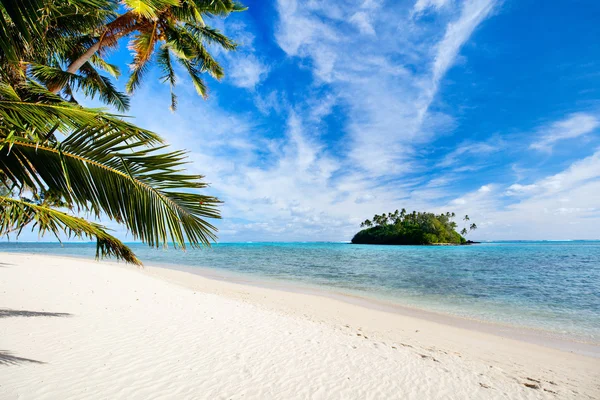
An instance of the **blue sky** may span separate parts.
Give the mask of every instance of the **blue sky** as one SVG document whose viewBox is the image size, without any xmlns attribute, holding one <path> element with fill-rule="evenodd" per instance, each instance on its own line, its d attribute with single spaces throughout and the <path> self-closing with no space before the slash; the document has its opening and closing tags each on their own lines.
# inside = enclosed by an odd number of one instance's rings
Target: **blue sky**
<svg viewBox="0 0 600 400">
<path fill-rule="evenodd" d="M 213 23 L 243 44 L 238 52 L 218 55 L 228 74 L 220 83 L 209 79 L 210 97 L 206 102 L 196 95 L 182 70 L 179 77 L 179 110 L 170 113 L 168 87 L 159 83 L 154 70 L 133 98 L 131 111 L 136 123 L 160 133 L 176 147 L 190 150 L 191 170 L 204 174 L 211 185 L 209 192 L 223 199 L 223 220 L 218 222 L 221 241 L 298 240 L 350 240 L 361 221 L 375 214 L 397 209 L 466 212 L 479 226 L 472 239 L 600 239 L 600 3 L 594 1 L 472 0 L 349 1 L 276 0 L 272 2 L 246 1 L 250 10 Z M 126 48 L 113 56 L 114 61 L 125 63 L 129 57 Z M 125 237 L 118 225 L 106 223 Z"/>
</svg>

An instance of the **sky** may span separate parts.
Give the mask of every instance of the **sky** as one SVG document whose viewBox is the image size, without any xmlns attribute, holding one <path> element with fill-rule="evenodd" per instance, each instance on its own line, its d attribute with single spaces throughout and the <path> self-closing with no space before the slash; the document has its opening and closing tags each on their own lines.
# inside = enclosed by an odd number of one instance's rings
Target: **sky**
<svg viewBox="0 0 600 400">
<path fill-rule="evenodd" d="M 227 75 L 221 82 L 206 77 L 211 91 L 207 101 L 197 96 L 183 70 L 178 73 L 179 110 L 170 112 L 169 88 L 158 81 L 159 71 L 151 70 L 142 88 L 133 95 L 130 112 L 135 123 L 160 133 L 176 148 L 189 149 L 190 171 L 203 174 L 211 186 L 205 192 L 223 199 L 222 220 L 218 221 L 219 241 L 349 241 L 361 222 L 372 215 L 397 209 L 466 214 L 480 227 L 467 237 L 475 240 L 600 239 L 600 14 L 599 1 L 470 0 L 343 0 L 337 1 L 247 0 L 248 11 L 210 22 L 240 43 L 238 52 L 215 52 Z M 131 59 L 124 45 L 111 61 L 124 64 Z M 104 222 L 127 240 L 123 229 L 109 221 Z"/>
</svg>

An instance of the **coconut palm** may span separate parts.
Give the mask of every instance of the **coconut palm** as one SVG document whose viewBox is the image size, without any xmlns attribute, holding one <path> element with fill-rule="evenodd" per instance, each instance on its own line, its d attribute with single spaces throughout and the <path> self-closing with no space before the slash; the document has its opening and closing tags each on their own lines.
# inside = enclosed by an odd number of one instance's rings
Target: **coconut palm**
<svg viewBox="0 0 600 400">
<path fill-rule="evenodd" d="M 0 0 L 0 50 L 0 62 L 2 66 L 2 81 L 22 84 L 28 79 L 34 78 L 44 85 L 60 85 L 67 99 L 74 102 L 73 93 L 78 90 L 89 97 L 100 96 L 101 100 L 121 110 L 127 109 L 129 104 L 127 96 L 117 90 L 108 77 L 101 75 L 100 70 L 104 70 L 113 75 L 118 76 L 118 67 L 110 64 L 98 56 L 94 57 L 83 66 L 79 74 L 68 74 L 59 68 L 66 56 L 79 48 L 77 43 L 115 14 L 113 1 L 105 0 L 67 0 L 63 1 L 37 0 L 20 1 L 16 0 Z"/>
<path fill-rule="evenodd" d="M 133 237 L 154 246 L 165 245 L 170 242 L 177 246 L 209 244 L 215 237 L 215 227 L 204 218 L 219 218 L 218 199 L 188 191 L 206 187 L 201 176 L 184 174 L 180 168 L 185 162 L 185 153 L 180 151 L 165 152 L 158 136 L 98 110 L 85 109 L 61 99 L 31 82 L 26 88 L 16 88 L 0 83 L 0 178 L 4 187 L 17 193 L 17 197 L 7 194 L 0 196 L 0 235 L 20 230 L 29 222 L 42 233 L 49 232 L 58 235 L 62 231 L 69 235 L 93 237 L 97 239 L 99 256 L 112 255 L 130 262 L 140 263 L 130 249 L 108 233 L 104 226 L 79 218 L 69 212 L 86 212 L 97 218 L 107 217 L 125 225 Z M 55 209 L 52 204 L 41 204 L 27 199 L 27 195 L 42 196 L 46 193 L 54 193 L 61 201 L 62 209 Z M 64 140 L 57 140 L 58 132 L 71 131 Z M 31 102 L 32 88 L 38 102 Z"/>
<path fill-rule="evenodd" d="M 0 0 L 1 14 L 6 16 L 0 23 L 0 47 L 8 58 L 22 62 L 19 66 L 52 91 L 72 101 L 74 92 L 81 91 L 87 96 L 99 96 L 104 101 L 122 110 L 128 109 L 128 98 L 116 89 L 110 79 L 100 74 L 102 70 L 117 78 L 120 74 L 119 68 L 107 62 L 104 57 L 121 43 L 120 39 L 128 39 L 133 58 L 126 89 L 129 94 L 137 89 L 153 60 L 162 72 L 160 79 L 171 86 L 171 108 L 175 110 L 177 99 L 173 89 L 176 83 L 175 63 L 180 64 L 190 77 L 197 92 L 205 98 L 209 92 L 201 75 L 207 73 L 218 80 L 224 76 L 224 70 L 211 54 L 210 49 L 234 50 L 238 45 L 219 31 L 205 23 L 214 17 L 225 17 L 233 12 L 246 10 L 241 4 L 230 0 L 52 0 Z"/>
<path fill-rule="evenodd" d="M 208 93 L 206 85 L 201 75 L 206 73 L 219 80 L 225 75 L 223 69 L 209 51 L 210 46 L 233 51 L 237 45 L 222 33 L 206 24 L 207 18 L 217 16 L 224 17 L 233 12 L 245 10 L 239 3 L 227 0 L 126 0 L 122 3 L 123 12 L 117 14 L 119 3 L 115 1 L 109 2 L 113 5 L 114 17 L 108 17 L 105 23 L 75 41 L 71 51 L 61 55 L 60 61 L 68 66 L 64 73 L 59 69 L 54 69 L 55 75 L 54 80 L 49 81 L 51 90 L 56 93 L 65 87 L 66 77 L 76 74 L 85 74 L 93 60 L 103 57 L 107 51 L 117 46 L 121 38 L 130 38 L 129 47 L 133 54 L 130 73 L 126 86 L 127 93 L 132 93 L 138 88 L 153 59 L 163 72 L 160 79 L 171 86 L 171 109 L 176 107 L 176 96 L 173 89 L 176 83 L 175 63 L 179 63 L 187 72 L 196 90 L 201 96 L 206 97 Z M 49 70 L 44 77 L 48 78 Z"/>
<path fill-rule="evenodd" d="M 51 77 L 53 65 L 66 51 L 64 45 L 81 39 L 81 33 L 113 11 L 114 2 L 101 0 L 68 0 L 62 1 L 36 0 L 20 1 L 0 0 L 0 188 L 0 234 L 19 233 L 28 224 L 42 233 L 94 238 L 97 242 L 97 256 L 113 256 L 137 264 L 141 263 L 129 248 L 109 233 L 105 226 L 79 217 L 85 213 L 96 218 L 108 218 L 124 225 L 134 238 L 154 246 L 172 243 L 177 247 L 204 245 L 215 239 L 215 227 L 206 219 L 219 217 L 217 198 L 197 193 L 206 186 L 201 175 L 184 174 L 185 152 L 167 150 L 158 135 L 124 121 L 120 117 L 98 109 L 84 108 L 53 93 L 43 86 L 44 73 Z M 73 82 L 80 81 L 85 92 L 87 76 L 80 78 L 69 77 L 63 89 L 73 90 Z M 103 59 L 95 53 L 87 62 L 110 69 Z M 74 16 L 65 14 L 66 6 L 73 6 Z M 52 30 L 62 25 L 62 36 Z M 33 21 L 40 21 L 39 26 L 29 29 Z M 161 5 L 163 1 L 157 0 L 149 3 Z M 75 21 L 71 27 L 68 22 L 72 17 Z M 44 62 L 43 52 L 48 54 Z M 48 25 L 47 20 L 56 22 Z"/>
</svg>

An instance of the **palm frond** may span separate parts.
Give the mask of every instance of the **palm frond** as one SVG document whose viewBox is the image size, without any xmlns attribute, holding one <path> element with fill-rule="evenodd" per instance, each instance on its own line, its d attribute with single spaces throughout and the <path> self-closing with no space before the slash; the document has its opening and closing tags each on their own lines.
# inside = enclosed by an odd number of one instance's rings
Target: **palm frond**
<svg viewBox="0 0 600 400">
<path fill-rule="evenodd" d="M 151 246 L 165 246 L 169 241 L 184 249 L 189 242 L 193 247 L 200 244 L 209 245 L 215 238 L 216 228 L 204 218 L 220 218 L 217 206 L 220 202 L 216 198 L 193 193 L 187 190 L 205 188 L 206 184 L 201 181 L 202 176 L 182 174 L 181 168 L 185 163 L 185 152 L 163 152 L 164 148 L 147 148 L 144 143 L 130 141 L 120 133 L 107 134 L 99 130 L 86 129 L 75 132 L 60 144 L 42 144 L 23 138 L 0 138 L 0 169 L 8 179 L 19 187 L 50 189 L 63 195 L 67 203 L 81 210 L 90 211 L 97 216 L 105 215 L 114 220 L 125 224 L 135 239 L 139 239 Z"/>
<path fill-rule="evenodd" d="M 86 108 L 65 101 L 35 82 L 27 82 L 27 85 L 17 86 L 0 83 L 0 132 L 14 132 L 18 135 L 28 134 L 29 136 L 36 137 L 40 134 L 44 135 L 49 129 L 54 128 L 60 132 L 65 133 L 85 127 L 102 129 L 106 132 L 119 132 L 124 135 L 151 143 L 159 143 L 163 140 L 156 134 L 124 121 L 116 115 L 108 113 L 101 109 Z"/>
<path fill-rule="evenodd" d="M 178 6 L 181 2 L 178 0 L 122 0 L 123 3 L 130 9 L 137 14 L 145 18 L 150 19 L 156 19 L 159 12 L 170 6 Z"/>
<path fill-rule="evenodd" d="M 48 88 L 52 86 L 64 87 L 68 85 L 71 89 L 81 91 L 86 97 L 93 98 L 98 97 L 105 103 L 113 106 L 120 111 L 126 111 L 129 107 L 129 98 L 126 94 L 119 92 L 109 78 L 101 76 L 90 63 L 85 63 L 80 70 L 80 74 L 74 74 L 61 70 L 63 69 L 37 64 L 32 64 L 29 70 L 29 74 L 34 78 L 45 84 Z"/>
<path fill-rule="evenodd" d="M 52 208 L 26 201 L 5 196 L 0 196 L 0 235 L 6 235 L 14 231 L 18 237 L 24 227 L 32 223 L 32 230 L 38 230 L 41 235 L 50 232 L 59 240 L 61 231 L 69 238 L 75 237 L 80 238 L 86 237 L 96 239 L 96 258 L 111 256 L 136 265 L 142 265 L 141 261 L 136 257 L 132 250 L 115 237 L 109 234 L 104 226 L 83 219 Z"/>
<path fill-rule="evenodd" d="M 193 63 L 188 60 L 184 58 L 178 58 L 178 60 L 184 67 L 187 71 L 198 94 L 204 98 L 208 98 L 208 94 L 206 86 L 204 82 L 200 76 L 201 72 Z"/>
<path fill-rule="evenodd" d="M 115 78 L 119 78 L 121 74 L 120 68 L 117 65 L 109 63 L 96 54 L 90 60 L 93 65 L 105 71 Z"/>
<path fill-rule="evenodd" d="M 158 21 L 155 21 L 148 29 L 143 32 L 138 33 L 130 45 L 130 49 L 134 52 L 134 60 L 131 66 L 131 71 L 130 77 L 126 85 L 126 90 L 130 93 L 134 91 L 139 85 L 142 77 L 148 69 L 148 63 L 151 58 L 158 39 L 157 25 Z"/>
<path fill-rule="evenodd" d="M 190 24 L 186 24 L 185 27 L 187 30 L 199 40 L 203 40 L 211 44 L 216 44 L 225 49 L 230 51 L 235 50 L 239 45 L 233 41 L 223 34 L 217 29 L 206 26 L 202 26 Z"/>
<path fill-rule="evenodd" d="M 198 69 L 202 72 L 207 72 L 216 79 L 221 79 L 224 75 L 223 67 L 213 58 L 204 45 L 202 39 L 195 34 L 192 27 L 188 25 L 182 27 L 176 26 L 168 30 L 169 45 L 176 50 L 176 54 L 181 58 L 186 58 L 195 65 L 200 67 Z"/>
<path fill-rule="evenodd" d="M 168 44 L 163 44 L 159 50 L 157 57 L 157 62 L 163 73 L 163 74 L 160 78 L 163 83 L 169 83 L 171 95 L 171 110 L 175 111 L 177 104 L 177 98 L 174 92 L 174 87 L 176 84 L 176 75 L 172 63 L 170 51 Z"/>
<path fill-rule="evenodd" d="M 72 37 L 84 34 L 95 29 L 114 14 L 118 6 L 117 2 L 102 0 L 80 0 L 58 1 L 36 0 L 0 0 L 0 47 L 7 63 L 16 64 L 23 60 L 31 61 L 35 60 L 40 61 L 55 53 L 67 50 Z"/>
</svg>

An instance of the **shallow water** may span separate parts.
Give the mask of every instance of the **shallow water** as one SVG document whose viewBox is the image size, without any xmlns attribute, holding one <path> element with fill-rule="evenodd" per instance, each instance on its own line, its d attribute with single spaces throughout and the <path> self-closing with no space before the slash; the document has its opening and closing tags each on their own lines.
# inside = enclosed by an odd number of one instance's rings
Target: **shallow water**
<svg viewBox="0 0 600 400">
<path fill-rule="evenodd" d="M 340 243 L 236 243 L 215 245 L 210 249 L 181 251 L 152 249 L 140 244 L 131 244 L 136 253 L 147 264 L 168 264 L 192 267 L 203 267 L 240 274 L 258 279 L 277 280 L 312 286 L 335 288 L 335 290 L 450 314 L 516 326 L 538 329 L 587 341 L 600 342 L 600 242 L 499 242 L 468 246 L 371 246 Z M 0 251 L 93 257 L 96 244 L 82 243 L 65 243 L 63 247 L 55 243 L 5 243 L 0 243 Z"/>
</svg>

